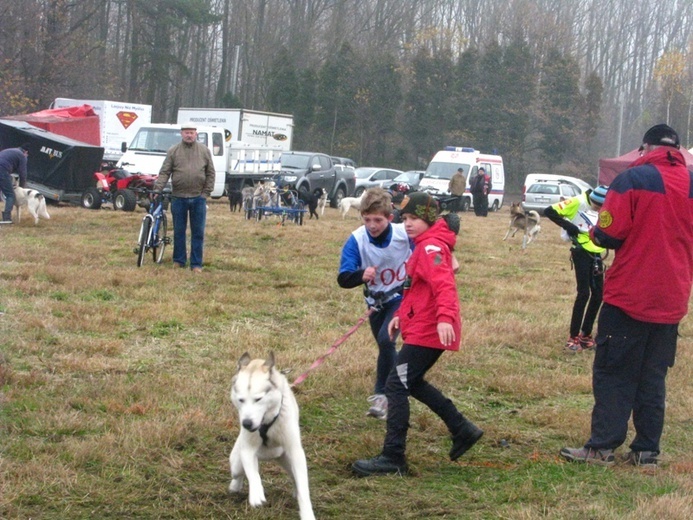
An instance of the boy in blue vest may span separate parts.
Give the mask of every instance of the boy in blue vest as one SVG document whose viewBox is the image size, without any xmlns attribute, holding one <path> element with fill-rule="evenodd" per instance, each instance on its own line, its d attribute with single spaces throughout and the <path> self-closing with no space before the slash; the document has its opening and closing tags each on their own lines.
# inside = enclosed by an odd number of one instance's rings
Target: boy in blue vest
<svg viewBox="0 0 693 520">
<path fill-rule="evenodd" d="M 351 234 L 342 248 L 340 265 L 337 280 L 340 287 L 347 288 L 363 286 L 366 305 L 374 310 L 369 317 L 370 327 L 379 349 L 374 394 L 367 399 L 371 405 L 366 415 L 385 420 L 387 417 L 387 399 L 385 395 L 385 385 L 388 375 L 394 366 L 396 359 L 396 337 L 391 338 L 388 332 L 388 325 L 401 302 L 402 285 L 406 277 L 405 264 L 411 254 L 412 246 L 402 224 L 393 224 L 392 202 L 390 194 L 382 188 L 372 188 L 366 191 L 361 203 L 361 215 L 363 224 Z"/>
</svg>

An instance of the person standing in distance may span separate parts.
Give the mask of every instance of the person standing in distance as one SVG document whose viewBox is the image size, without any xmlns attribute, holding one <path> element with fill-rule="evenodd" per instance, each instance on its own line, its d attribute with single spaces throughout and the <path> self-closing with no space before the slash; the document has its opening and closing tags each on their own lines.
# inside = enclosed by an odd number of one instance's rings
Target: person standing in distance
<svg viewBox="0 0 693 520">
<path fill-rule="evenodd" d="M 0 224 L 12 224 L 11 214 L 15 200 L 13 181 L 11 174 L 16 172 L 19 177 L 19 186 L 26 189 L 27 169 L 27 161 L 29 144 L 26 143 L 17 148 L 10 148 L 0 151 L 0 190 L 5 198 L 5 206 Z"/>
<path fill-rule="evenodd" d="M 456 211 L 460 211 L 462 207 L 463 196 L 466 188 L 466 181 L 463 168 L 458 168 L 455 174 L 454 173 L 449 182 L 448 189 L 451 195 L 457 198 L 454 206 Z"/>
<path fill-rule="evenodd" d="M 174 266 L 182 268 L 187 264 L 186 232 L 189 219 L 191 232 L 190 253 L 190 267 L 193 272 L 202 273 L 204 238 L 206 219 L 207 199 L 214 188 L 215 171 L 210 151 L 204 144 L 197 142 L 197 127 L 191 124 L 184 124 L 181 128 L 182 141 L 169 149 L 154 186 L 154 190 L 162 190 L 170 178 L 172 186 L 171 212 L 174 226 L 173 259 Z"/>
<path fill-rule="evenodd" d="M 595 244 L 616 250 L 612 266 L 606 272 L 602 309 L 599 316 L 592 384 L 594 397 L 590 438 L 582 448 L 563 448 L 559 455 L 569 461 L 609 465 L 614 463 L 614 450 L 626 441 L 630 415 L 636 432 L 625 460 L 635 466 L 657 466 L 664 421 L 666 387 L 665 380 L 669 368 L 674 365 L 679 322 L 687 313 L 693 278 L 693 174 L 687 170 L 677 134 L 669 125 L 661 124 L 648 129 L 643 138 L 640 158 L 613 180 L 599 214 L 598 223 L 590 232 Z"/>
</svg>

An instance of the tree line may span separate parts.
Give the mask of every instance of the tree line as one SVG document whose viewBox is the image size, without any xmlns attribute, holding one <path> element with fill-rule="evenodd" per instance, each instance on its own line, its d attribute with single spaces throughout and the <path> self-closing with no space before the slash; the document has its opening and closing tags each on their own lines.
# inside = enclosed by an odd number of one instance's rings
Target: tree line
<svg viewBox="0 0 693 520">
<path fill-rule="evenodd" d="M 236 0 L 0 0 L 3 16 L 0 37 L 0 114 L 13 115 L 46 108 L 55 97 L 106 99 L 152 104 L 154 122 L 172 122 L 180 106 L 245 108 L 294 114 L 294 147 L 352 157 L 360 164 L 389 166 L 411 169 L 424 167 L 434 152 L 446 145 L 468 146 L 504 155 L 510 184 L 517 185 L 528 171 L 560 171 L 596 182 L 597 159 L 632 150 L 647 127 L 664 120 L 678 130 L 685 144 L 691 147 L 693 124 L 693 1 L 673 0 L 667 3 L 635 3 L 619 0 Z"/>
</svg>

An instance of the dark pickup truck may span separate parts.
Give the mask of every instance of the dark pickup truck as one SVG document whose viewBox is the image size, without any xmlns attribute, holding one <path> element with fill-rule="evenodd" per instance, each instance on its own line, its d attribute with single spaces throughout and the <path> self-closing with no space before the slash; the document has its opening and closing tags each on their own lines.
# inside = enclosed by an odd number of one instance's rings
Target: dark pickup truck
<svg viewBox="0 0 693 520">
<path fill-rule="evenodd" d="M 280 158 L 281 170 L 273 177 L 279 187 L 288 187 L 303 193 L 313 193 L 317 190 L 325 188 L 331 207 L 337 208 L 343 197 L 353 196 L 355 188 L 355 174 L 353 168 L 341 166 L 337 169 L 330 156 L 320 153 L 310 152 L 293 151 L 282 153 Z"/>
</svg>

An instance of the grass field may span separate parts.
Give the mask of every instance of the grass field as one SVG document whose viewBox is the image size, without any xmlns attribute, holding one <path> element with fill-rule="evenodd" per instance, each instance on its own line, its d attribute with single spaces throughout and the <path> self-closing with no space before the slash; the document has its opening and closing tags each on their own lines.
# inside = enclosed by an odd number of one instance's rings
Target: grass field
<svg viewBox="0 0 693 520">
<path fill-rule="evenodd" d="M 0 231 L 0 518 L 13 519 L 295 519 L 299 514 L 286 477 L 275 463 L 261 467 L 268 503 L 263 509 L 249 509 L 246 495 L 228 496 L 228 456 L 239 428 L 228 395 L 237 360 L 245 350 L 257 358 L 273 349 L 279 366 L 295 378 L 358 321 L 365 311 L 360 290 L 341 290 L 336 283 L 340 247 L 359 222 L 354 212 L 344 221 L 330 208 L 318 222 L 278 226 L 276 220 L 246 221 L 221 201 L 212 201 L 208 216 L 204 274 L 172 269 L 170 250 L 165 264 L 136 267 L 133 249 L 143 210 L 130 213 L 49 205 L 52 219 L 34 226 L 30 218 Z M 463 348 L 443 356 L 429 376 L 486 433 L 479 443 L 455 464 L 446 458 L 451 444 L 441 421 L 414 401 L 408 447 L 411 476 L 356 479 L 348 469 L 353 460 L 379 453 L 385 424 L 365 416 L 373 383 L 376 349 L 367 325 L 361 328 L 297 389 L 313 504 L 318 519 L 531 519 L 535 518 L 606 519 L 693 518 L 693 391 L 693 325 L 689 316 L 682 323 L 677 363 L 668 377 L 668 403 L 661 467 L 652 473 L 620 464 L 608 469 L 562 463 L 556 455 L 562 446 L 580 446 L 588 437 L 591 405 L 591 352 L 569 355 L 562 350 L 575 291 L 567 244 L 560 241 L 557 227 L 545 219 L 538 241 L 522 254 L 519 237 L 503 243 L 508 217 L 508 206 L 484 219 L 464 212 L 456 255 L 462 267 L 457 279 L 463 317 Z"/>
</svg>

